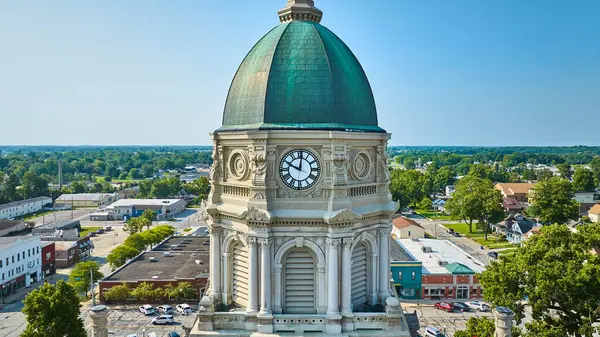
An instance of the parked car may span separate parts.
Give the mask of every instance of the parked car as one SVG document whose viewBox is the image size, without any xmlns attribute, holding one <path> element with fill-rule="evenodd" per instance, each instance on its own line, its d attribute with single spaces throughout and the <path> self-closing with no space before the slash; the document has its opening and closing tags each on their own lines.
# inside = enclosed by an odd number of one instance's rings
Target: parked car
<svg viewBox="0 0 600 337">
<path fill-rule="evenodd" d="M 485 312 L 490 311 L 490 307 L 487 303 L 480 301 L 470 301 L 472 302 L 467 302 L 467 305 L 472 309 L 478 311 Z"/>
<path fill-rule="evenodd" d="M 155 313 L 155 310 L 153 306 L 149 305 L 144 305 L 139 307 L 139 311 L 143 313 L 145 315 L 151 315 Z"/>
<path fill-rule="evenodd" d="M 96 235 L 96 233 L 94 232 L 90 232 L 86 235 L 89 237 L 95 237 Z"/>
<path fill-rule="evenodd" d="M 187 315 L 192 312 L 192 308 L 187 304 L 181 304 L 176 306 L 176 310 L 179 314 L 186 315 Z"/>
<path fill-rule="evenodd" d="M 104 232 L 105 231 L 101 228 L 99 229 L 94 233 L 99 234 L 103 234 Z"/>
<path fill-rule="evenodd" d="M 180 336 L 177 332 L 173 331 L 172 331 L 168 333 L 167 336 L 168 337 L 180 337 Z"/>
<path fill-rule="evenodd" d="M 428 337 L 445 337 L 445 334 L 444 334 L 438 329 L 434 327 L 427 327 L 426 329 L 425 336 Z"/>
<path fill-rule="evenodd" d="M 111 231 L 112 230 L 112 226 L 105 226 L 104 225 L 103 230 L 107 232 L 107 231 Z"/>
<path fill-rule="evenodd" d="M 161 315 L 152 319 L 151 323 L 154 325 L 166 324 L 170 324 L 174 322 L 173 316 L 171 315 Z"/>
<path fill-rule="evenodd" d="M 454 307 L 454 308 L 459 310 L 462 312 L 470 311 L 470 308 L 466 303 L 462 302 L 454 302 L 452 303 Z"/>
<path fill-rule="evenodd" d="M 497 253 L 499 252 L 491 251 L 487 253 L 488 256 L 494 259 L 498 259 L 499 254 Z"/>
<path fill-rule="evenodd" d="M 162 305 L 157 307 L 158 312 L 162 314 L 172 314 L 173 312 L 173 308 L 169 305 Z"/>
<path fill-rule="evenodd" d="M 452 236 L 457 237 L 461 237 L 461 234 L 457 232 L 453 232 L 452 235 Z"/>
<path fill-rule="evenodd" d="M 448 230 L 447 228 L 447 233 L 452 235 L 456 232 L 451 228 L 449 228 Z"/>
<path fill-rule="evenodd" d="M 439 303 L 435 303 L 434 307 L 437 309 L 443 310 L 449 312 L 450 312 L 455 309 L 452 303 L 446 302 L 437 302 Z"/>
</svg>

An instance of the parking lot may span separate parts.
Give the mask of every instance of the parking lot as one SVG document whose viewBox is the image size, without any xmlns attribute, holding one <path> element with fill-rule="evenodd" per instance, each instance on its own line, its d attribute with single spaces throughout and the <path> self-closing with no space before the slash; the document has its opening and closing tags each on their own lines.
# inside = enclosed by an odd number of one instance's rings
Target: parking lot
<svg viewBox="0 0 600 337">
<path fill-rule="evenodd" d="M 403 303 L 403 308 L 410 313 L 416 311 L 418 315 L 421 328 L 420 332 L 424 337 L 425 327 L 435 327 L 446 333 L 446 337 L 453 337 L 455 331 L 466 329 L 466 323 L 470 317 L 491 317 L 493 316 L 491 312 L 477 312 L 473 311 L 465 312 L 454 311 L 449 313 L 435 308 L 431 304 L 423 305 L 418 305 L 411 303 Z"/>
</svg>

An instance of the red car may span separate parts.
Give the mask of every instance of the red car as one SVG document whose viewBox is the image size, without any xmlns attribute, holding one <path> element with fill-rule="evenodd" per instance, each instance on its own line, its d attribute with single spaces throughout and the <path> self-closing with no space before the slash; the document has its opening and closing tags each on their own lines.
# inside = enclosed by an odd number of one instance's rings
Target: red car
<svg viewBox="0 0 600 337">
<path fill-rule="evenodd" d="M 443 310 L 449 312 L 450 312 L 454 309 L 454 305 L 452 303 L 446 302 L 437 302 L 439 303 L 435 303 L 434 307 L 437 309 Z"/>
</svg>

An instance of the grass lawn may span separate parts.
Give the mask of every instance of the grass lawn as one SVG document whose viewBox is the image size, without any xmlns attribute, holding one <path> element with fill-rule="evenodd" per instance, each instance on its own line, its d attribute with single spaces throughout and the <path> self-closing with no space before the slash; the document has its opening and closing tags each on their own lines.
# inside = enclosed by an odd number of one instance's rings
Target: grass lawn
<svg viewBox="0 0 600 337">
<path fill-rule="evenodd" d="M 464 236 L 476 242 L 480 245 L 484 246 L 490 249 L 505 248 L 510 248 L 515 247 L 515 245 L 506 241 L 506 239 L 499 238 L 488 233 L 488 241 L 484 240 L 484 234 L 482 230 L 474 228 L 477 226 L 473 223 L 473 233 L 469 233 L 469 229 L 467 224 L 463 223 L 457 223 L 455 224 L 445 224 L 444 227 L 450 228 Z"/>
<path fill-rule="evenodd" d="M 104 227 L 82 227 L 80 231 L 79 230 L 80 237 L 84 237 L 88 235 L 89 232 L 98 231 L 96 230 L 100 229 Z"/>
<path fill-rule="evenodd" d="M 515 252 L 518 249 L 516 248 L 510 248 L 503 250 L 498 253 L 502 254 L 507 254 Z"/>
<path fill-rule="evenodd" d="M 429 218 L 433 220 L 452 220 L 450 216 L 448 215 L 444 215 L 440 212 L 436 212 L 432 210 L 417 209 L 416 212 L 421 215 L 427 218 Z"/>
<path fill-rule="evenodd" d="M 184 232 L 188 232 L 192 230 L 192 228 L 186 228 L 182 231 Z"/>
</svg>

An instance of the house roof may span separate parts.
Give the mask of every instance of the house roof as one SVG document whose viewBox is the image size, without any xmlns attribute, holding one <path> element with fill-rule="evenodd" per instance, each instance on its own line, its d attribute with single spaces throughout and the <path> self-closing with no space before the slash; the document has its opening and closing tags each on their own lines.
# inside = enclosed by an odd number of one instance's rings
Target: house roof
<svg viewBox="0 0 600 337">
<path fill-rule="evenodd" d="M 475 274 L 475 273 L 472 269 L 468 267 L 463 264 L 454 262 L 456 263 L 447 264 L 445 267 L 450 273 L 454 275 L 461 274 Z"/>
<path fill-rule="evenodd" d="M 588 213 L 591 214 L 600 214 L 600 204 L 597 204 L 595 205 L 590 209 Z"/>
<path fill-rule="evenodd" d="M 518 226 L 521 234 L 526 234 L 533 229 L 536 225 L 535 221 L 527 218 L 519 213 L 512 213 L 505 219 L 504 223 L 509 230 L 515 231 L 514 226 Z"/>
<path fill-rule="evenodd" d="M 77 194 L 63 194 L 56 199 L 56 200 L 65 202 L 69 202 L 73 200 L 78 201 L 101 201 L 108 197 L 112 197 L 116 196 L 116 193 L 79 193 Z"/>
<path fill-rule="evenodd" d="M 507 196 L 512 196 L 516 194 L 525 194 L 529 193 L 530 190 L 534 188 L 536 184 L 534 183 L 497 183 L 496 188 L 500 190 Z"/>
<path fill-rule="evenodd" d="M 411 226 L 416 226 L 422 228 L 424 228 L 416 222 L 410 219 L 409 219 L 402 216 L 397 218 L 396 217 L 393 221 L 393 225 L 397 228 L 400 229 L 405 228 Z"/>
</svg>

